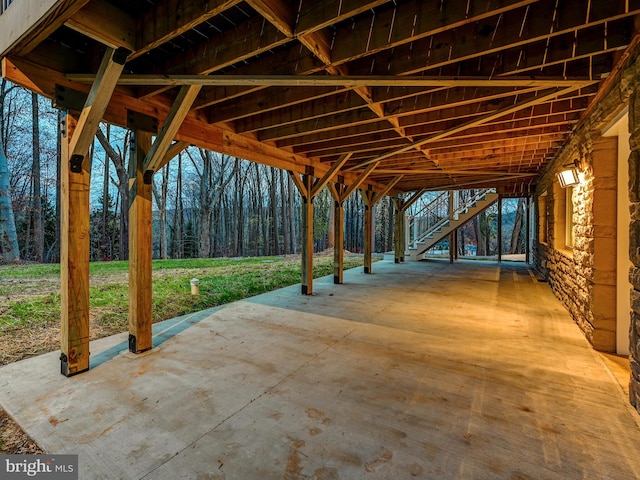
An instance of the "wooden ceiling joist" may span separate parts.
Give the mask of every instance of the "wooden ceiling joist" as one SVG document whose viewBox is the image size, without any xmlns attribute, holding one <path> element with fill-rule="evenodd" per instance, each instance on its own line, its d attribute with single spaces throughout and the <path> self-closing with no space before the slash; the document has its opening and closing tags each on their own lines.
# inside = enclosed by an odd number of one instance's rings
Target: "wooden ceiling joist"
<svg viewBox="0 0 640 480">
<path fill-rule="evenodd" d="M 351 167 L 348 171 L 373 163 L 406 151 L 419 146 L 425 145 L 434 141 L 454 135 L 456 133 L 461 132 L 473 127 L 478 126 L 508 114 L 548 100 L 576 89 L 576 87 L 568 87 L 568 88 L 543 95 L 537 99 L 525 101 L 497 112 L 486 115 L 479 119 L 473 120 L 433 135 L 427 138 L 416 141 L 412 145 L 399 148 L 362 163 L 357 167 Z"/>
<path fill-rule="evenodd" d="M 452 185 L 531 185 L 595 100 L 602 79 L 618 68 L 617 62 L 635 48 L 640 0 L 572 2 L 552 0 L 489 0 L 462 2 L 426 2 L 419 0 L 299 0 L 212 0 L 208 2 L 100 0 L 55 0 L 56 6 L 22 36 L 16 34 L 3 62 L 8 79 L 52 97 L 56 85 L 89 94 L 98 74 L 97 54 L 121 46 L 132 51 L 105 108 L 103 119 L 125 126 L 128 110 L 154 117 L 163 127 L 147 164 L 155 171 L 189 143 L 307 175 L 312 167 L 317 186 L 343 175 L 345 185 L 356 185 L 371 167 L 361 186 L 378 194 L 393 182 L 391 194 Z M 0 18 L 0 24 L 20 9 L 18 0 Z M 188 101 L 174 101 L 177 91 L 190 92 Z M 0 28 L 0 43 L 9 33 Z"/>
</svg>

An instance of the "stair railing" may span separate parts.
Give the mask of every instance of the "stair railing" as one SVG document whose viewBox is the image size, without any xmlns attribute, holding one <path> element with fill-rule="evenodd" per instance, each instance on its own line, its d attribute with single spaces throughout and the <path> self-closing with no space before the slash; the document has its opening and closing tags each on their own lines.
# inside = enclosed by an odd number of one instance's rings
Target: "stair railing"
<svg viewBox="0 0 640 480">
<path fill-rule="evenodd" d="M 14 0 L 0 0 L 0 16 L 5 11 Z"/>
<path fill-rule="evenodd" d="M 475 206 L 478 201 L 484 199 L 488 193 L 492 192 L 494 189 L 481 189 L 475 190 L 457 191 L 453 193 L 457 196 L 456 200 L 457 206 L 450 212 L 448 208 L 449 200 L 449 192 L 445 192 L 447 199 L 447 210 L 443 212 L 442 210 L 437 211 L 440 215 L 437 221 L 429 222 L 429 226 L 422 230 L 416 230 L 421 233 L 412 235 L 410 244 L 417 249 L 417 244 L 434 233 L 436 231 L 448 225 L 452 219 L 456 219 L 461 215 L 467 212 L 469 208 Z"/>
<path fill-rule="evenodd" d="M 430 202 L 425 204 L 414 212 L 409 218 L 408 233 L 407 237 L 409 246 L 410 244 L 415 248 L 420 232 L 431 229 L 432 225 L 440 221 L 443 216 L 448 216 L 449 208 L 449 192 L 443 192 Z"/>
</svg>

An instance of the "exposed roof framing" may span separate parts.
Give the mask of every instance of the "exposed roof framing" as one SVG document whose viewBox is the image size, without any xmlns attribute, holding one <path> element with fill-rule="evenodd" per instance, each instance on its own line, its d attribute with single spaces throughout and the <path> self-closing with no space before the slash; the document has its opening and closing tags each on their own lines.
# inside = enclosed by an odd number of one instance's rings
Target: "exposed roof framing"
<svg viewBox="0 0 640 480">
<path fill-rule="evenodd" d="M 527 191 L 592 103 L 600 86 L 636 36 L 640 0 L 462 0 L 211 0 L 206 2 L 177 0 L 48 0 L 54 4 L 40 22 L 10 45 L 0 45 L 5 77 L 52 97 L 56 84 L 88 94 L 99 75 L 100 62 L 108 48 L 131 51 L 104 116 L 108 121 L 127 126 L 127 110 L 154 116 L 164 128 L 149 158 L 152 171 L 166 164 L 169 145 L 193 144 L 304 174 L 310 166 L 321 183 L 341 177 L 350 185 L 358 184 L 394 194 L 425 189 L 495 186 L 511 191 Z"/>
</svg>

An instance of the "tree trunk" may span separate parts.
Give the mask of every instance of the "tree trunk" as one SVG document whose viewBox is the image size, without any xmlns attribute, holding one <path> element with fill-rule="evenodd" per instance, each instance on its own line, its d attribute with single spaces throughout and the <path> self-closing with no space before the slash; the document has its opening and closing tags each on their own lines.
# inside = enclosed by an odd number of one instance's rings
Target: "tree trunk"
<svg viewBox="0 0 640 480">
<path fill-rule="evenodd" d="M 123 260 L 128 259 L 128 222 L 129 200 L 129 173 L 126 165 L 125 156 L 114 149 L 100 128 L 96 132 L 96 137 L 115 167 L 118 179 L 118 191 L 120 202 L 119 229 L 119 252 L 118 259 Z M 126 152 L 129 147 L 130 131 L 125 136 L 124 146 L 121 152 Z"/>
<path fill-rule="evenodd" d="M 174 245 L 173 258 L 179 259 L 184 258 L 184 220 L 182 194 L 182 155 L 180 154 L 178 157 L 176 185 L 176 195 L 174 215 L 174 236 L 173 241 Z"/>
<path fill-rule="evenodd" d="M 209 152 L 200 148 L 200 155 L 203 161 L 199 187 L 200 213 L 199 258 L 206 258 L 210 257 L 212 248 L 212 207 L 209 196 L 211 195 L 212 185 L 212 160 Z"/>
<path fill-rule="evenodd" d="M 291 253 L 296 253 L 295 247 L 298 243 L 297 240 L 297 236 L 295 228 L 294 205 L 294 200 L 295 198 L 293 190 L 293 183 L 288 174 L 287 177 L 287 192 L 288 202 L 287 213 L 289 225 L 289 242 L 290 240 L 289 251 Z"/>
<path fill-rule="evenodd" d="M 476 238 L 476 243 L 477 247 L 476 254 L 478 256 L 484 256 L 488 253 L 486 253 L 484 237 L 481 225 L 481 218 L 485 213 L 481 213 L 473 218 L 473 225 Z"/>
<path fill-rule="evenodd" d="M 102 255 L 103 259 L 109 258 L 113 258 L 113 252 L 111 248 L 109 248 L 110 239 L 109 230 L 109 183 L 110 177 L 109 158 L 107 153 L 105 153 L 104 162 L 103 180 L 102 207 Z M 110 125 L 107 123 L 106 130 L 106 136 L 108 142 L 110 139 Z"/>
<path fill-rule="evenodd" d="M 58 130 L 57 134 L 56 175 L 56 193 L 55 216 L 55 245 L 54 258 L 50 261 L 55 262 L 60 262 L 60 250 L 61 228 L 60 222 L 61 212 L 61 167 L 62 145 L 62 136 L 60 131 L 63 118 L 63 113 L 59 109 L 57 117 L 58 122 L 57 123 Z"/>
<path fill-rule="evenodd" d="M 40 153 L 40 145 L 39 136 L 40 138 L 38 95 L 32 92 L 32 121 L 33 125 L 32 134 L 32 150 L 33 154 L 32 165 L 33 208 L 34 261 L 42 263 L 44 255 L 44 233 L 42 215 Z"/>
<path fill-rule="evenodd" d="M 280 219 L 281 223 L 280 227 L 282 232 L 283 242 L 283 246 L 282 253 L 287 254 L 289 250 L 289 233 L 287 225 L 286 204 L 285 176 L 288 178 L 288 175 L 285 174 L 284 170 L 279 170 L 280 194 L 281 194 L 280 198 L 281 212 Z"/>
<path fill-rule="evenodd" d="M 525 198 L 518 198 L 516 213 L 513 229 L 510 241 L 509 253 L 514 254 L 518 253 L 518 249 L 521 242 L 522 234 L 522 230 L 524 215 L 524 206 Z"/>
<path fill-rule="evenodd" d="M 162 208 L 159 215 L 160 225 L 160 255 L 163 260 L 168 258 L 167 250 L 168 248 L 167 233 L 167 202 L 169 178 L 169 168 L 167 167 L 163 170 L 161 192 Z"/>
<path fill-rule="evenodd" d="M 278 217 L 277 212 L 277 193 L 276 170 L 274 167 L 270 167 L 271 178 L 269 192 L 270 216 L 270 221 L 272 242 L 271 253 L 273 255 L 279 255 Z"/>
<path fill-rule="evenodd" d="M 20 260 L 20 254 L 14 215 L 10 194 L 10 184 L 8 164 L 4 150 L 0 147 L 0 245 L 3 262 L 14 262 Z"/>
<path fill-rule="evenodd" d="M 152 185 L 152 190 L 158 211 L 159 234 L 160 244 L 160 250 L 159 254 L 161 259 L 167 259 L 167 199 L 168 183 L 169 169 L 166 165 L 162 170 L 162 180 L 159 192 L 154 178 Z"/>
</svg>

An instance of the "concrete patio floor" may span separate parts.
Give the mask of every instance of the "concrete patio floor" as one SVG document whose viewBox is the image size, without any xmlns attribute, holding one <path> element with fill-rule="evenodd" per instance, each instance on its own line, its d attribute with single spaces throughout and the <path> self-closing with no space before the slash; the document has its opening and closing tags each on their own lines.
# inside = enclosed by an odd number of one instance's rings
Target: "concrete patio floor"
<svg viewBox="0 0 640 480">
<path fill-rule="evenodd" d="M 314 282 L 315 296 L 300 296 L 299 285 L 156 325 L 155 350 L 139 357 L 126 353 L 126 334 L 92 342 L 92 370 L 68 379 L 59 374 L 58 352 L 11 364 L 0 369 L 0 404 L 48 453 L 79 453 L 81 479 L 289 479 L 589 479 L 640 479 L 640 417 L 632 410 L 618 383 L 545 284 L 535 281 L 524 264 L 476 262 L 417 262 L 397 264 L 387 260 L 373 264 L 373 275 L 364 275 L 361 268 L 345 272 L 345 285 L 333 285 L 331 276 Z"/>
</svg>

